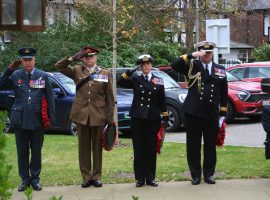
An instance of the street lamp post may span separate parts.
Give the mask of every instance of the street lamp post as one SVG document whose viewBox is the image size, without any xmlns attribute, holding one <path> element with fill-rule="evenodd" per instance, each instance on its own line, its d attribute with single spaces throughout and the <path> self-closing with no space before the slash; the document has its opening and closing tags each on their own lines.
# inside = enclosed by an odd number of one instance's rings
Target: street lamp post
<svg viewBox="0 0 270 200">
<path fill-rule="evenodd" d="M 45 28 L 45 0 L 0 0 L 0 30 L 23 31 L 32 31 L 34 32 L 39 31 L 43 31 Z"/>
</svg>

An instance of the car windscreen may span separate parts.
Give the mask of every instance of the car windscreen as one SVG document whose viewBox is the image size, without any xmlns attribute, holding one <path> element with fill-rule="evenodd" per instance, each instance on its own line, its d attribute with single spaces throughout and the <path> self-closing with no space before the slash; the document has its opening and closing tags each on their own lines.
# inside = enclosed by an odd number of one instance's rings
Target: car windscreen
<svg viewBox="0 0 270 200">
<path fill-rule="evenodd" d="M 62 74 L 54 74 L 53 76 L 62 84 L 69 93 L 74 94 L 76 93 L 76 86 L 73 80 L 70 78 Z"/>
<path fill-rule="evenodd" d="M 228 72 L 226 72 L 227 80 L 229 82 L 238 81 L 242 80 L 237 77 Z"/>
</svg>

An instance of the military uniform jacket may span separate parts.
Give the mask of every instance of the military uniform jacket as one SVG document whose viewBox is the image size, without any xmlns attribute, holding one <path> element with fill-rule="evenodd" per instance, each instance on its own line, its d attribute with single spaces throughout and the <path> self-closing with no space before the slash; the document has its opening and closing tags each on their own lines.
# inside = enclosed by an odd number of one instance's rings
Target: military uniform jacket
<svg viewBox="0 0 270 200">
<path fill-rule="evenodd" d="M 270 105 L 266 105 L 263 107 L 262 116 L 262 124 L 265 131 L 266 132 L 270 134 Z"/>
<path fill-rule="evenodd" d="M 193 68 L 190 74 L 194 75 L 198 72 L 202 73 L 201 74 L 201 84 L 202 85 L 198 84 L 198 79 L 193 86 L 189 88 L 187 96 L 183 105 L 184 112 L 189 114 L 195 116 L 206 119 L 213 120 L 217 120 L 219 116 L 226 116 L 228 96 L 228 87 L 226 73 L 224 67 L 213 62 L 211 70 L 211 75 L 207 75 L 207 74 L 200 60 L 193 60 Z M 187 60 L 187 54 L 175 60 L 171 65 L 173 69 L 188 77 L 188 71 L 190 67 L 190 61 Z"/>
<path fill-rule="evenodd" d="M 81 87 L 76 93 L 70 113 L 70 119 L 75 122 L 84 125 L 86 125 L 89 120 L 91 126 L 103 126 L 106 122 L 113 123 L 114 105 L 115 107 L 114 98 L 112 84 L 112 77 L 111 73 L 107 70 L 96 67 L 94 73 L 90 74 L 94 77 Z M 90 75 L 87 68 L 81 65 L 76 65 L 72 67 L 68 65 L 72 62 L 64 58 L 55 64 L 55 67 L 62 73 L 73 79 L 76 85 L 77 85 L 85 78 Z"/>
<path fill-rule="evenodd" d="M 14 103 L 12 107 L 10 119 L 10 126 L 18 129 L 33 130 L 42 129 L 43 127 L 42 123 L 41 110 L 42 98 L 44 94 L 48 102 L 48 113 L 51 123 L 54 124 L 55 120 L 55 108 L 52 90 L 51 85 L 48 79 L 48 74 L 43 71 L 39 70 L 35 68 L 30 81 L 25 71 L 21 69 L 13 71 L 6 69 L 0 78 L 0 89 L 3 90 L 13 89 L 15 94 L 15 98 Z"/>
<path fill-rule="evenodd" d="M 134 118 L 141 119 L 156 120 L 161 119 L 161 113 L 167 112 L 164 87 L 163 80 L 153 74 L 152 75 L 150 82 L 146 81 L 143 75 L 139 76 L 137 75 L 130 77 L 132 78 L 128 78 L 122 75 L 118 81 L 118 84 L 124 87 L 133 89 L 134 95 L 133 100 L 130 111 L 130 116 Z"/>
</svg>

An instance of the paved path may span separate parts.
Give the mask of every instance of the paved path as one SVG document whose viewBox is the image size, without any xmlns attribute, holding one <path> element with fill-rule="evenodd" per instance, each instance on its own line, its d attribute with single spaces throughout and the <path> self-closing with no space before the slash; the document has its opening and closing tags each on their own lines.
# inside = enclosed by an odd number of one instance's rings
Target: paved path
<svg viewBox="0 0 270 200">
<path fill-rule="evenodd" d="M 159 183 L 159 187 L 155 188 L 147 186 L 140 188 L 136 188 L 134 184 L 106 184 L 101 188 L 97 188 L 91 187 L 83 190 L 79 185 L 74 186 L 57 186 L 44 187 L 42 192 L 34 192 L 33 196 L 33 200 L 48 200 L 54 195 L 57 197 L 63 196 L 63 200 L 132 200 L 132 196 L 139 197 L 139 200 L 212 200 L 270 200 L 270 179 L 251 179 L 247 180 L 243 179 L 244 180 L 217 180 L 217 184 L 213 185 L 208 185 L 203 182 L 199 185 L 195 186 L 191 185 L 189 181 L 177 182 L 163 182 Z M 15 192 L 14 193 L 12 200 L 21 200 L 25 199 L 23 193 Z"/>
</svg>

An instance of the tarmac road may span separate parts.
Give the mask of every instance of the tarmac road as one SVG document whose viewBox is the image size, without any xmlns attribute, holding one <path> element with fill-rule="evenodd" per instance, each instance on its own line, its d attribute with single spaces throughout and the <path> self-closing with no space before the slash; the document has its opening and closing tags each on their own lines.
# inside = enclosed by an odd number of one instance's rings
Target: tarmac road
<svg viewBox="0 0 270 200">
<path fill-rule="evenodd" d="M 227 125 L 225 143 L 225 145 L 238 146 L 259 147 L 264 147 L 263 143 L 265 139 L 266 135 L 263 129 L 260 119 L 256 120 L 244 119 L 237 119 L 236 121 L 231 124 Z M 170 133 L 166 133 L 165 142 L 174 142 L 185 143 L 186 141 L 186 136 L 185 131 L 184 129 L 179 132 Z"/>
</svg>

